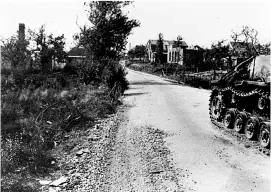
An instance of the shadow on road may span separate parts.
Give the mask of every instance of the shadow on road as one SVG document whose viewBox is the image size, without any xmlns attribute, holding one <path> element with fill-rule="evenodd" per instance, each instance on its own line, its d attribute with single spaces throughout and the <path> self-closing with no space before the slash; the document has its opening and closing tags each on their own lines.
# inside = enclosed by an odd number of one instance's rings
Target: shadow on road
<svg viewBox="0 0 271 192">
<path fill-rule="evenodd" d="M 166 80 L 168 82 L 164 82 L 150 81 L 133 81 L 135 82 L 131 81 L 130 84 L 131 85 L 178 85 L 178 83 L 172 81 Z"/>
<path fill-rule="evenodd" d="M 148 94 L 148 92 L 143 92 L 141 93 L 125 93 L 124 95 L 125 97 L 130 96 L 137 96 L 141 95 Z"/>
</svg>

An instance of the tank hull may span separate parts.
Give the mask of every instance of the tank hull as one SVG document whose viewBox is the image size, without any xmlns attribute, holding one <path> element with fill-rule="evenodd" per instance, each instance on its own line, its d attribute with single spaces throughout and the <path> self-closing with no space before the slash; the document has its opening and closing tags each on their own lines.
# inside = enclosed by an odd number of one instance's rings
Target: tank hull
<svg viewBox="0 0 271 192">
<path fill-rule="evenodd" d="M 263 61 L 262 58 L 257 60 L 257 57 L 256 57 L 239 66 L 238 71 L 236 68 L 217 81 L 212 81 L 212 91 L 210 96 L 209 111 L 212 123 L 219 127 L 222 127 L 226 129 L 233 129 L 236 133 L 245 135 L 248 140 L 258 140 L 261 147 L 269 149 L 270 147 L 270 81 L 268 81 L 270 73 L 270 69 L 264 68 L 265 70 L 262 77 L 256 76 L 254 75 L 264 71 L 259 69 L 255 70 L 257 66 L 267 66 L 258 62 L 256 66 L 254 61 Z M 246 66 L 249 70 L 244 69 Z"/>
</svg>

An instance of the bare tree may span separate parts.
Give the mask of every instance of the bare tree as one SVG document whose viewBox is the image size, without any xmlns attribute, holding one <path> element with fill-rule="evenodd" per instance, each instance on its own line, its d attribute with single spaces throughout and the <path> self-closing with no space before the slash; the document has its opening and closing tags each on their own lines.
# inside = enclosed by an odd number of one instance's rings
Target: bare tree
<svg viewBox="0 0 271 192">
<path fill-rule="evenodd" d="M 243 27 L 240 33 L 232 31 L 232 33 L 231 37 L 233 41 L 234 44 L 238 44 L 236 43 L 242 44 L 242 45 L 244 49 L 240 50 L 237 46 L 233 48 L 230 54 L 231 54 L 231 56 L 243 57 L 245 58 L 253 56 L 258 55 L 260 50 L 259 49 L 258 47 L 259 43 L 257 36 L 258 36 L 258 31 L 253 28 L 251 28 L 248 26 L 243 26 Z"/>
</svg>

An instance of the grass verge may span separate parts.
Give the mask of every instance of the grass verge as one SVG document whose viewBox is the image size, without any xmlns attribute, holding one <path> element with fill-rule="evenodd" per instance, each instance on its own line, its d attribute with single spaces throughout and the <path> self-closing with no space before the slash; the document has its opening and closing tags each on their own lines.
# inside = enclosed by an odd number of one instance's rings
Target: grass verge
<svg viewBox="0 0 271 192">
<path fill-rule="evenodd" d="M 64 134 L 73 130 L 83 129 L 94 124 L 95 119 L 104 117 L 115 112 L 119 103 L 118 99 L 128 87 L 128 83 L 125 78 L 125 75 L 120 68 L 115 67 L 108 70 L 107 77 L 108 82 L 104 81 L 95 82 L 90 71 L 74 67 L 70 67 L 47 74 L 40 72 L 19 72 L 14 71 L 10 73 L 5 72 L 1 77 L 1 102 L 2 100 L 1 110 L 1 191 L 39 191 L 41 186 L 36 179 L 47 176 L 58 168 L 55 163 L 55 158 L 52 153 L 52 149 L 65 141 Z M 109 86 L 109 82 L 114 84 Z"/>
</svg>

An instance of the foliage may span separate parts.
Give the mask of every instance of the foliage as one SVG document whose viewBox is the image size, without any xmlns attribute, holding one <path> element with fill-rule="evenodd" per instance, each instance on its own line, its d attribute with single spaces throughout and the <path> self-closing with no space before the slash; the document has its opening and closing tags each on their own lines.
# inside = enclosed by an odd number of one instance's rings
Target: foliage
<svg viewBox="0 0 271 192">
<path fill-rule="evenodd" d="M 213 67 L 214 68 L 221 66 L 222 58 L 226 58 L 229 54 L 228 55 L 229 49 L 228 45 L 224 45 L 225 40 L 221 40 L 216 43 L 214 43 L 211 45 L 211 49 L 207 49 L 205 53 L 205 60 L 206 62 L 211 64 Z"/>
<path fill-rule="evenodd" d="M 258 33 L 258 31 L 253 28 L 251 28 L 248 26 L 243 26 L 243 27 L 239 33 L 237 32 L 232 31 L 232 33 L 231 37 L 233 41 L 233 43 L 241 43 L 243 49 L 241 51 L 240 48 L 237 46 L 233 47 L 232 52 L 231 50 L 231 55 L 234 56 L 246 58 L 248 58 L 252 56 L 258 55 L 259 51 L 256 46 L 257 45 L 259 44 L 258 37 L 257 39 Z"/>
<path fill-rule="evenodd" d="M 29 30 L 32 39 L 35 43 L 35 48 L 31 50 L 34 54 L 35 59 L 39 60 L 43 71 L 48 71 L 52 70 L 52 60 L 54 60 L 59 63 L 63 62 L 66 60 L 67 54 L 64 50 L 65 43 L 64 38 L 64 34 L 60 35 L 62 36 L 53 37 L 53 34 L 47 35 L 45 31 L 45 27 L 46 26 L 42 25 L 38 32 L 33 31 Z"/>
<path fill-rule="evenodd" d="M 45 173 L 52 167 L 50 151 L 56 142 L 62 142 L 63 134 L 73 129 L 77 129 L 91 125 L 96 118 L 101 118 L 116 111 L 118 99 L 128 87 L 128 83 L 125 77 L 126 73 L 124 69 L 118 64 L 118 60 L 125 47 L 127 38 L 133 28 L 139 26 L 139 22 L 135 20 L 130 20 L 127 16 L 123 14 L 121 9 L 129 4 L 129 2 L 90 2 L 88 6 L 90 10 L 90 15 L 89 19 L 93 25 L 90 29 L 85 27 L 81 32 L 79 42 L 87 51 L 88 57 L 86 61 L 75 66 L 71 66 L 67 65 L 63 70 L 52 70 L 52 65 L 51 60 L 54 59 L 58 62 L 64 61 L 66 56 L 64 49 L 64 36 L 54 37 L 46 34 L 44 26 L 40 28 L 39 32 L 29 31 L 33 48 L 29 48 L 36 63 L 40 64 L 43 70 L 51 73 L 43 73 L 40 71 L 20 71 L 15 70 L 11 73 L 8 71 L 3 71 L 4 75 L 1 82 L 1 100 L 3 104 L 1 106 L 1 128 L 2 146 L 1 157 L 2 167 L 1 171 L 3 184 L 0 189 L 15 191 L 31 191 L 31 189 L 24 189 L 16 178 L 9 182 L 10 178 L 18 174 L 18 169 L 21 174 Z M 84 126 L 79 126 L 81 122 Z"/>
<path fill-rule="evenodd" d="M 13 36 L 10 38 L 5 40 L 3 39 L 1 40 L 3 45 L 2 50 L 2 55 L 4 62 L 11 62 L 12 70 L 22 69 L 25 70 L 36 68 L 40 65 L 44 71 L 48 71 L 52 69 L 52 59 L 59 63 L 65 61 L 67 55 L 64 49 L 65 44 L 64 39 L 64 35 L 53 37 L 53 34 L 47 35 L 45 32 L 45 28 L 43 24 L 37 33 L 32 30 L 28 30 L 27 39 L 23 40 L 22 39 L 18 40 L 17 36 Z"/>
<path fill-rule="evenodd" d="M 63 134 L 71 130 L 87 127 L 92 124 L 94 118 L 101 118 L 116 111 L 117 103 L 113 101 L 109 94 L 110 90 L 104 86 L 99 87 L 81 84 L 78 80 L 80 75 L 72 76 L 70 80 L 68 71 L 64 71 L 57 72 L 47 75 L 42 73 L 36 74 L 29 73 L 27 77 L 23 82 L 22 89 L 17 89 L 13 91 L 8 87 L 3 89 L 7 91 L 2 92 L 1 119 L 1 136 L 2 140 L 1 145 L 1 160 L 2 190 L 13 191 L 22 191 L 25 187 L 21 184 L 26 181 L 19 181 L 20 174 L 36 174 L 45 173 L 52 168 L 51 161 L 53 158 L 50 153 L 50 149 L 53 147 L 55 142 L 62 142 Z M 2 87 L 6 86 L 2 81 Z M 75 82 L 70 85 L 70 81 Z M 115 75 L 112 79 L 116 79 Z M 25 191 L 31 191 L 30 189 Z"/>
<path fill-rule="evenodd" d="M 178 35 L 176 41 L 174 39 L 173 43 L 173 47 L 179 47 L 183 39 L 180 35 Z"/>
<path fill-rule="evenodd" d="M 229 47 L 228 45 L 224 45 L 225 40 L 220 40 L 222 41 L 218 41 L 218 42 L 211 45 L 211 49 L 206 49 L 204 53 L 205 63 L 205 65 L 210 65 L 214 72 L 214 77 L 212 78 L 216 79 L 216 70 L 219 68 L 223 68 L 224 62 L 226 62 L 222 59 L 229 57 L 230 57 L 229 52 Z"/>
<path fill-rule="evenodd" d="M 139 27 L 139 22 L 135 20 L 129 18 L 122 12 L 122 8 L 123 8 L 130 4 L 130 2 L 112 1 L 92 1 L 84 4 L 88 7 L 89 18 L 88 18 L 92 25 L 91 27 L 87 27 L 81 28 L 81 33 L 76 37 L 79 38 L 79 44 L 86 48 L 92 60 L 96 61 L 109 60 L 114 59 L 112 60 L 120 59 L 121 53 L 125 48 L 127 37 L 131 34 L 131 30 L 135 27 Z"/>
<path fill-rule="evenodd" d="M 193 74 L 188 74 L 190 73 L 184 70 L 186 70 L 184 66 L 181 66 L 177 64 L 167 64 L 160 66 L 154 67 L 156 66 L 146 64 L 144 65 L 140 65 L 132 64 L 128 67 L 136 71 L 140 71 L 161 76 L 166 76 L 167 78 L 175 80 L 175 82 L 182 82 L 193 87 L 208 89 L 212 88 L 211 87 L 211 83 L 210 83 L 212 79 L 211 74 L 207 76 L 208 75 L 204 76 Z"/>
<path fill-rule="evenodd" d="M 186 75 L 180 78 L 183 79 L 184 83 L 193 87 L 206 89 L 210 89 L 211 87 L 211 80 L 207 78 L 203 78 L 199 76 L 192 76 Z"/>
<path fill-rule="evenodd" d="M 270 53 L 270 51 L 269 44 L 265 44 L 263 45 L 259 44 L 258 37 L 257 39 L 258 32 L 254 29 L 247 26 L 244 26 L 240 32 L 238 33 L 233 31 L 231 37 L 231 39 L 230 44 L 226 45 L 225 40 L 221 40 L 216 43 L 212 44 L 210 49 L 206 49 L 204 52 L 204 56 L 205 64 L 206 65 L 210 66 L 214 71 L 214 77 L 215 75 L 215 70 L 218 68 L 223 68 L 223 65 L 225 61 L 227 62 L 228 66 L 228 70 L 232 70 L 233 66 L 233 57 L 237 58 L 241 61 L 246 59 L 252 56 L 255 56 L 259 54 L 266 54 Z"/>
<path fill-rule="evenodd" d="M 124 92 L 124 91 L 128 89 L 128 87 L 129 83 L 125 77 L 126 75 L 124 68 L 117 63 L 112 63 L 114 64 L 109 65 L 104 72 L 105 80 L 106 83 L 110 90 L 110 96 L 115 102 Z"/>
<path fill-rule="evenodd" d="M 14 69 L 18 67 L 23 68 L 25 68 L 26 62 L 27 64 L 30 58 L 31 54 L 31 53 L 27 48 L 27 47 L 29 44 L 29 40 L 19 41 L 17 37 L 15 36 L 13 36 L 7 39 L 1 39 L 2 45 L 3 45 L 1 48 L 1 55 L 3 59 L 3 62 L 11 62 L 11 67 Z"/>
<path fill-rule="evenodd" d="M 129 50 L 128 53 L 129 58 L 133 59 L 136 58 L 140 58 L 140 62 L 141 60 L 141 59 L 145 57 L 146 53 L 146 47 L 143 45 L 136 45 L 133 49 Z"/>
<path fill-rule="evenodd" d="M 85 26 L 81 28 L 80 34 L 76 35 L 75 38 L 79 42 L 79 46 L 83 46 L 86 50 L 87 54 L 87 58 L 84 65 L 81 77 L 84 83 L 88 84 L 92 83 L 99 84 L 104 83 L 111 89 L 117 89 L 122 93 L 127 87 L 125 77 L 125 73 L 121 71 L 119 64 L 115 64 L 120 60 L 122 53 L 125 48 L 127 43 L 126 41 L 133 28 L 137 27 L 141 24 L 137 20 L 129 19 L 127 15 L 123 13 L 122 9 L 130 4 L 130 2 L 114 1 L 92 1 L 86 4 L 89 14 L 88 20 L 93 25 L 89 27 Z M 116 91 L 111 90 L 111 93 Z"/>
</svg>

